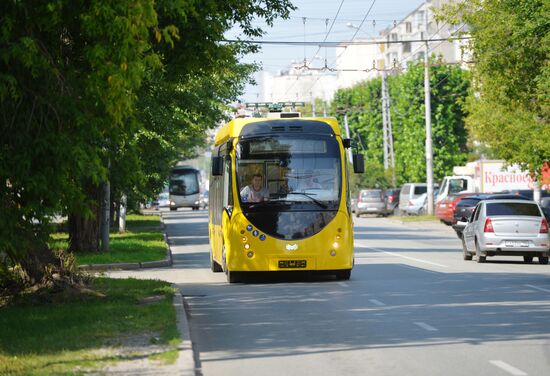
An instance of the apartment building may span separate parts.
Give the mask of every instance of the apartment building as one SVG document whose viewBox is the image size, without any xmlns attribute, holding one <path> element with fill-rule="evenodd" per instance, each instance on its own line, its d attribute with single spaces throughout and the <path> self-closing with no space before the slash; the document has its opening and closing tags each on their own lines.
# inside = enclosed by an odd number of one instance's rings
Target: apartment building
<svg viewBox="0 0 550 376">
<path fill-rule="evenodd" d="M 336 64 L 337 78 L 339 87 L 349 87 L 358 82 L 376 77 L 381 74 L 380 69 L 406 69 L 408 63 L 424 59 L 426 49 L 424 39 L 446 39 L 428 43 L 430 55 L 434 54 L 441 57 L 447 63 L 458 63 L 469 60 L 469 55 L 465 49 L 465 42 L 460 40 L 450 41 L 446 40 L 458 31 L 457 27 L 452 28 L 447 24 L 443 22 L 438 23 L 434 17 L 434 11 L 449 0 L 429 0 L 420 5 L 401 20 L 396 22 L 382 31 L 379 37 L 367 39 L 357 39 L 353 42 L 362 42 L 366 44 L 343 45 L 337 48 L 337 60 Z M 379 70 L 372 70 L 375 66 Z"/>
<path fill-rule="evenodd" d="M 325 101 L 329 101 L 333 98 L 334 94 L 337 89 L 337 77 L 335 73 L 328 71 L 303 69 L 303 63 L 293 63 L 289 68 L 274 74 L 266 71 L 262 73 L 262 96 L 261 101 L 268 102 L 295 101 L 311 102 L 312 98 L 320 98 Z"/>
</svg>

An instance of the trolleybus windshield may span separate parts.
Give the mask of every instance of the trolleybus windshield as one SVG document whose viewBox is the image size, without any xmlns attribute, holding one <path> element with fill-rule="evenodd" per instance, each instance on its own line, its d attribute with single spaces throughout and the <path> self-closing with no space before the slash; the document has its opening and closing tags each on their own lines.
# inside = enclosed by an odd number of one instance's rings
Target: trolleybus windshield
<svg viewBox="0 0 550 376">
<path fill-rule="evenodd" d="M 194 169 L 173 169 L 170 178 L 169 188 L 170 194 L 175 195 L 180 195 L 185 196 L 189 195 L 198 194 L 199 190 L 198 171 Z"/>
<path fill-rule="evenodd" d="M 245 216 L 261 230 L 275 237 L 286 239 L 297 239 L 313 235 L 319 231 L 334 218 L 340 203 L 342 180 L 340 150 L 334 135 L 292 134 L 294 135 L 273 135 L 241 139 L 236 148 L 236 172 L 239 201 Z"/>
</svg>

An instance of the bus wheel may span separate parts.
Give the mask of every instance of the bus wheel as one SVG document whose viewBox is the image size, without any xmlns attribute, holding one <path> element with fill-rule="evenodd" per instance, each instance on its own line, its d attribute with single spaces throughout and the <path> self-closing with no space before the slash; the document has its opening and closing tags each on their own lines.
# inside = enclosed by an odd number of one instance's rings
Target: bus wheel
<svg viewBox="0 0 550 376">
<path fill-rule="evenodd" d="M 345 269 L 347 270 L 342 270 L 337 272 L 336 275 L 337 280 L 349 280 L 351 276 L 351 269 Z"/>
<path fill-rule="evenodd" d="M 213 259 L 212 254 L 211 255 L 211 271 L 215 273 L 220 272 L 224 271 L 223 270 L 222 266 Z"/>
<path fill-rule="evenodd" d="M 230 283 L 235 283 L 240 282 L 241 278 L 241 276 L 239 272 L 226 271 L 227 282 Z"/>
</svg>

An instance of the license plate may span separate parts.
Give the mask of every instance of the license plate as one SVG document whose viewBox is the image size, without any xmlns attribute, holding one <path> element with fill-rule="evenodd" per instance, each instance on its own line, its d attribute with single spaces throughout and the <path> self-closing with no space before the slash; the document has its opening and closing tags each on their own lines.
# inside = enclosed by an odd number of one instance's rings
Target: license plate
<svg viewBox="0 0 550 376">
<path fill-rule="evenodd" d="M 508 247 L 529 247 L 529 242 L 527 241 L 505 241 L 505 245 Z"/>
<path fill-rule="evenodd" d="M 278 267 L 281 268 L 306 268 L 307 262 L 306 260 L 279 260 L 278 263 Z"/>
<path fill-rule="evenodd" d="M 374 208 L 370 207 L 372 208 L 367 208 L 367 211 L 377 211 L 378 209 L 379 208 Z"/>
</svg>

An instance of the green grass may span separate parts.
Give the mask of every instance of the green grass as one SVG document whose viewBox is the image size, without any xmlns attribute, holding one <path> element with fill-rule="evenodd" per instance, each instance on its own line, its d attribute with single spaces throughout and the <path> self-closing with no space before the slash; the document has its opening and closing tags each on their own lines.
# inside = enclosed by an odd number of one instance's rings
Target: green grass
<svg viewBox="0 0 550 376">
<path fill-rule="evenodd" d="M 126 224 L 128 229 L 134 231 L 141 229 L 139 228 L 144 228 L 157 227 L 161 226 L 160 217 L 159 215 L 150 215 L 132 214 L 128 214 L 126 218 Z"/>
<path fill-rule="evenodd" d="M 174 361 L 176 348 L 179 343 L 179 336 L 176 325 L 176 316 L 172 301 L 173 289 L 167 282 L 146 280 L 97 278 L 92 281 L 91 289 L 105 295 L 77 292 L 54 293 L 27 295 L 14 304 L 0 308 L 0 375 L 48 375 L 79 374 L 78 369 L 95 369 L 122 359 L 113 353 L 94 351 L 104 346 L 123 346 L 126 338 L 134 338 L 141 335 L 143 340 L 168 345 L 166 353 L 154 356 L 167 362 Z M 160 300 L 145 304 L 140 301 L 144 298 L 160 294 Z"/>
<path fill-rule="evenodd" d="M 140 232 L 112 233 L 110 236 L 110 251 L 103 253 L 75 253 L 76 259 L 78 265 L 130 262 L 158 261 L 166 258 L 166 247 L 162 233 L 158 231 L 144 231 Z M 56 233 L 52 235 L 53 241 L 50 242 L 50 247 L 66 249 L 68 246 L 68 233 Z"/>
<path fill-rule="evenodd" d="M 397 217 L 403 222 L 413 222 L 432 221 L 439 221 L 438 217 L 427 215 L 421 215 L 419 216 L 405 216 Z"/>
<path fill-rule="evenodd" d="M 156 261 L 163 260 L 166 256 L 166 246 L 163 235 L 159 230 L 153 228 L 161 226 L 160 217 L 157 215 L 137 215 L 133 214 L 127 216 L 127 223 L 128 231 L 125 233 L 111 232 L 110 237 L 110 248 L 109 252 L 101 253 L 77 253 L 76 258 L 77 264 L 81 265 L 92 264 L 123 263 Z M 64 232 L 58 232 L 51 235 L 50 245 L 52 248 L 67 249 L 68 245 L 68 234 Z"/>
</svg>

